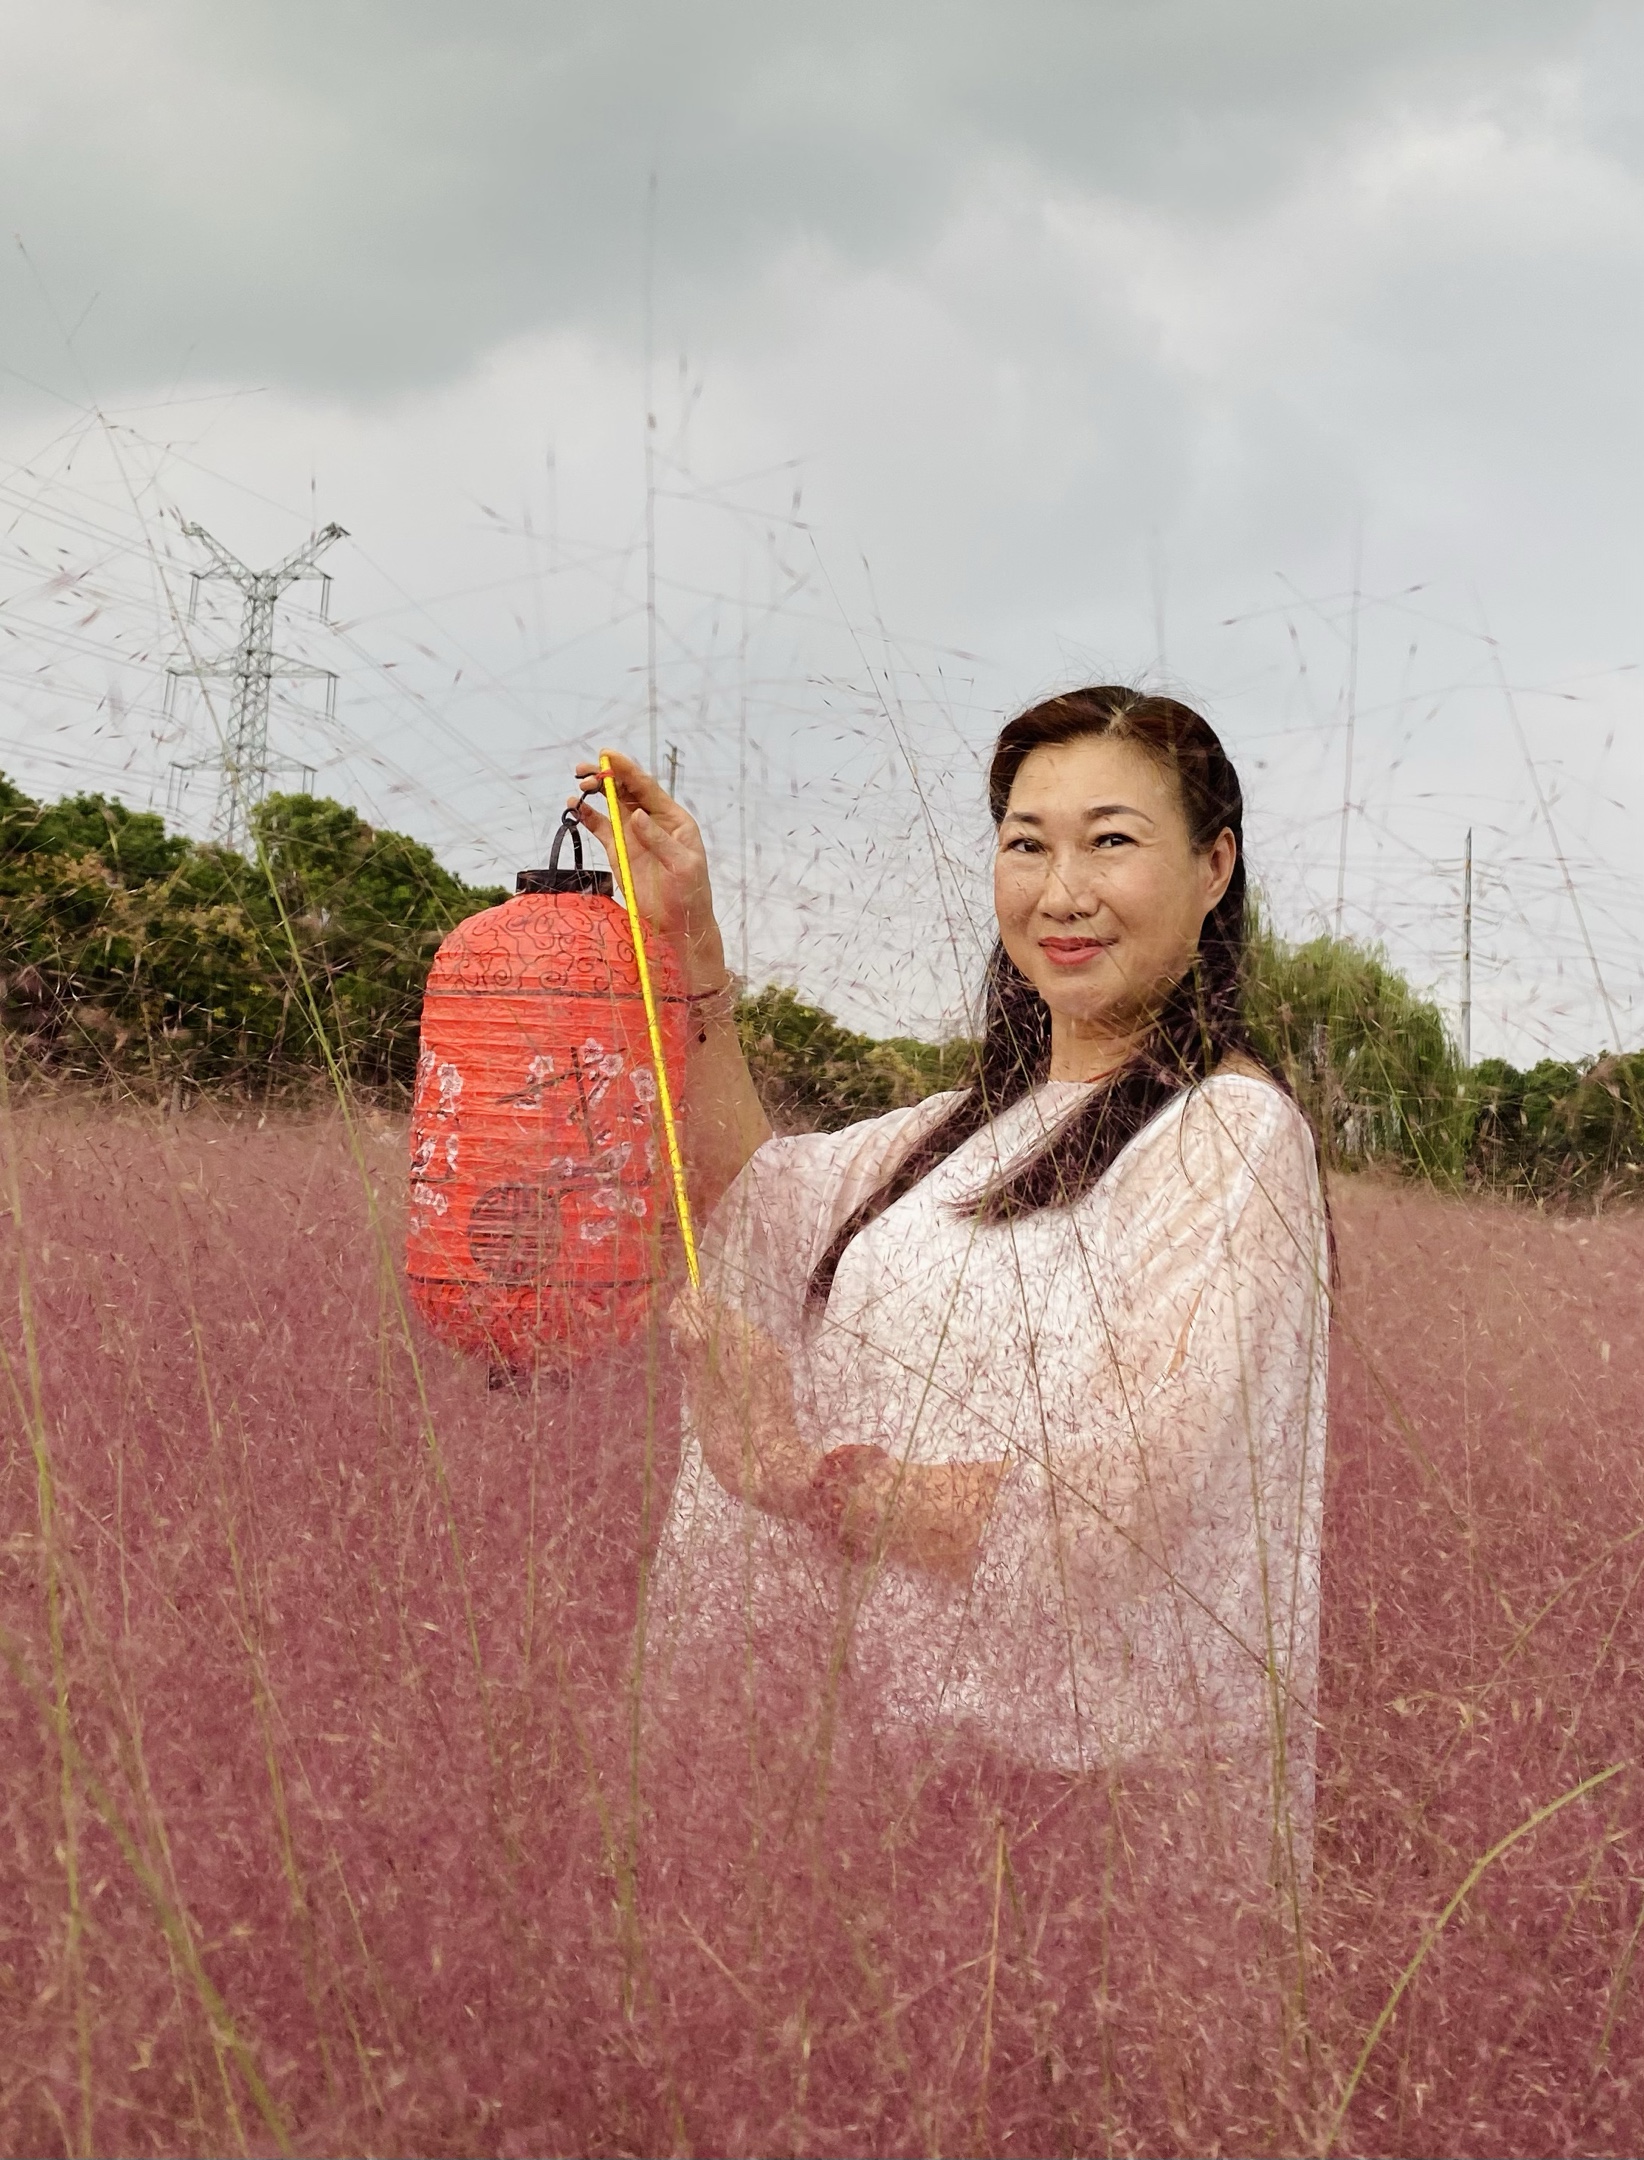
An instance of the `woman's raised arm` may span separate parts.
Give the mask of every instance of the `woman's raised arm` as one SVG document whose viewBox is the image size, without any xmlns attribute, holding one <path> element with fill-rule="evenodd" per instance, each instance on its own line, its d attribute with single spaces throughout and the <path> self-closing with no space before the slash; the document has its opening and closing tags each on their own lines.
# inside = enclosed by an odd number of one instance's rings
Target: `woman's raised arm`
<svg viewBox="0 0 1644 2160">
<path fill-rule="evenodd" d="M 701 833 L 694 818 L 630 757 L 613 750 L 605 753 L 618 789 L 638 909 L 649 930 L 673 943 L 691 1005 L 682 1109 L 683 1142 L 692 1203 L 704 1217 L 771 1131 L 749 1071 L 734 1021 L 734 988 L 714 910 L 709 869 Z M 598 762 L 577 766 L 578 794 L 570 799 L 581 821 L 616 861 L 611 825 L 600 804 L 602 777 Z"/>
</svg>

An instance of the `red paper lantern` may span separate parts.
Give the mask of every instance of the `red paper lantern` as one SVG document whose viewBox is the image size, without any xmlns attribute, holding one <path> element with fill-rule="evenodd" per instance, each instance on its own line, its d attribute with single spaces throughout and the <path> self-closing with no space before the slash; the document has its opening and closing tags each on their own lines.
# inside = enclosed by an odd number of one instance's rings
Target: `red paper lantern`
<svg viewBox="0 0 1644 2160">
<path fill-rule="evenodd" d="M 460 924 L 439 947 L 425 990 L 411 1132 L 411 1186 L 407 1268 L 411 1297 L 431 1329 L 454 1346 L 489 1357 L 494 1369 L 563 1371 L 636 1332 L 666 1271 L 675 1241 L 670 1186 L 650 1045 L 630 926 L 607 873 L 584 868 L 578 826 L 568 812 L 545 870 L 520 872 L 515 897 Z M 686 1007 L 673 953 L 660 939 L 646 950 L 672 1091 L 681 1092 Z M 575 869 L 558 868 L 566 833 L 572 837 Z"/>
</svg>

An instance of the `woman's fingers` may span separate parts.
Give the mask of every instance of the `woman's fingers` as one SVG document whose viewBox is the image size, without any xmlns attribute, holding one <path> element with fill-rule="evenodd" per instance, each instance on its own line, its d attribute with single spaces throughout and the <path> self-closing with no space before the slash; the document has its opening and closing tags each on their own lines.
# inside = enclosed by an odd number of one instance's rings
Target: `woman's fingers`
<svg viewBox="0 0 1644 2160">
<path fill-rule="evenodd" d="M 586 797 L 571 799 L 567 806 L 575 812 L 580 825 L 597 839 L 609 858 L 614 859 L 614 839 L 609 818 L 594 806 L 594 802 Z"/>
<path fill-rule="evenodd" d="M 621 795 L 633 801 L 638 807 L 653 813 L 674 807 L 673 800 L 656 780 L 634 759 L 621 751 L 605 748 L 600 751 L 595 770 L 608 763 Z"/>
<path fill-rule="evenodd" d="M 584 793 L 602 791 L 606 775 L 604 768 L 607 763 L 624 807 L 633 806 L 654 813 L 675 808 L 672 799 L 654 778 L 634 759 L 619 751 L 604 748 L 595 761 L 583 761 L 575 768 L 578 782 Z"/>
<path fill-rule="evenodd" d="M 734 1380 L 744 1392 L 751 1379 L 758 1336 L 741 1310 L 699 1290 L 684 1288 L 676 1296 L 668 1313 L 675 1340 L 682 1353 L 693 1359 L 706 1358 L 710 1370 L 718 1373 L 722 1381 Z"/>
<path fill-rule="evenodd" d="M 661 822 L 642 808 L 636 806 L 627 820 L 627 829 L 652 853 L 666 870 L 683 873 L 696 869 L 699 853 L 669 832 Z"/>
<path fill-rule="evenodd" d="M 610 758 L 625 825 L 668 869 L 683 873 L 700 867 L 701 847 L 694 820 L 630 758 L 605 751 L 601 756 Z M 594 831 L 593 818 L 601 818 L 605 831 L 609 829 L 603 814 L 604 775 L 599 766 L 585 761 L 575 768 L 580 794 L 569 799 L 568 807 L 578 810 L 584 824 Z"/>
<path fill-rule="evenodd" d="M 684 1352 L 694 1356 L 709 1355 L 716 1364 L 728 1346 L 739 1343 L 746 1324 L 735 1309 L 697 1289 L 687 1286 L 678 1292 L 669 1309 L 670 1322 L 676 1342 Z"/>
<path fill-rule="evenodd" d="M 624 816 L 625 836 L 630 844 L 630 852 L 637 850 L 651 857 L 666 872 L 685 875 L 696 867 L 696 859 L 691 849 L 667 834 L 658 823 L 641 810 L 631 807 Z M 566 807 L 574 810 L 581 826 L 595 837 L 611 860 L 615 860 L 614 836 L 609 816 L 597 806 L 598 796 L 571 800 Z"/>
<path fill-rule="evenodd" d="M 688 814 L 637 761 L 623 753 L 607 749 L 600 752 L 599 762 L 583 761 L 576 769 L 578 783 L 585 795 L 603 792 L 605 777 L 603 762 L 609 761 L 610 773 L 625 811 L 641 812 L 669 831 L 686 831 L 695 824 Z"/>
</svg>

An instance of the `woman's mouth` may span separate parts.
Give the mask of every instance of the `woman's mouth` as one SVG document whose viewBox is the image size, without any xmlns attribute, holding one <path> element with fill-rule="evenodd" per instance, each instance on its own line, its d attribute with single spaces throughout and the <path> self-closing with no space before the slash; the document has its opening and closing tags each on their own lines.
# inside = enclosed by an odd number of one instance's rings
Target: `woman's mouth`
<svg viewBox="0 0 1644 2160">
<path fill-rule="evenodd" d="M 1072 968 L 1090 960 L 1106 950 L 1106 941 L 1093 938 L 1055 937 L 1039 940 L 1040 949 L 1054 965 Z"/>
</svg>

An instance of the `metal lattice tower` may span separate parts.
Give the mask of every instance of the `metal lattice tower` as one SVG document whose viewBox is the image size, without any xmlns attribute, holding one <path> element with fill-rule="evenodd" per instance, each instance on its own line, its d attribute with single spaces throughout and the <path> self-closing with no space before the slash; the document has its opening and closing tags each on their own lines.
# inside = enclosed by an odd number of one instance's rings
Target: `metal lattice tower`
<svg viewBox="0 0 1644 2160">
<path fill-rule="evenodd" d="M 270 758 L 269 719 L 273 679 L 314 679 L 327 684 L 327 718 L 334 710 L 336 676 L 332 671 L 277 657 L 273 645 L 275 607 L 285 589 L 298 580 L 317 579 L 322 584 L 320 618 L 328 619 L 330 577 L 314 567 L 316 558 L 336 540 L 346 537 L 343 527 L 330 523 L 275 567 L 256 573 L 233 556 L 199 524 L 187 524 L 183 532 L 207 549 L 212 567 L 193 573 L 189 619 L 194 620 L 201 582 L 224 578 L 238 586 L 245 600 L 240 641 L 233 651 L 217 660 L 170 668 L 168 690 L 179 680 L 228 680 L 232 685 L 231 702 L 217 757 L 173 768 L 177 774 L 211 769 L 220 775 L 211 836 L 229 848 L 242 849 L 249 835 L 252 813 L 265 796 L 273 773 L 290 768 L 289 762 Z"/>
</svg>

